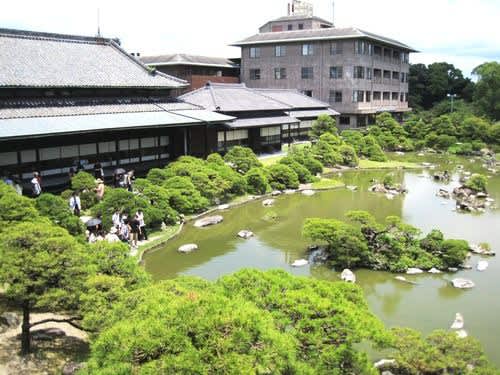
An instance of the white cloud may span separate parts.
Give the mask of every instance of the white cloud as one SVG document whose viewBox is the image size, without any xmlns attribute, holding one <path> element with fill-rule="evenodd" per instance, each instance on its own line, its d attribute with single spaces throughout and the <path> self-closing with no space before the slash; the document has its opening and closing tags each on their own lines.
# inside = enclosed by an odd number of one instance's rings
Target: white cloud
<svg viewBox="0 0 500 375">
<path fill-rule="evenodd" d="M 0 16 L 0 26 L 42 31 L 91 35 L 95 34 L 97 7 L 101 15 L 101 30 L 105 36 L 120 38 L 127 51 L 149 54 L 181 52 L 217 56 L 239 57 L 239 49 L 228 44 L 256 33 L 258 28 L 267 21 L 285 14 L 287 0 L 263 0 L 241 1 L 219 0 L 147 1 L 89 0 L 82 3 L 64 0 L 26 0 L 2 4 Z M 478 64 L 488 60 L 500 60 L 500 34 L 497 29 L 500 16 L 500 0 L 422 0 L 415 2 L 396 0 L 335 0 L 336 26 L 353 26 L 396 39 L 417 49 L 423 53 L 413 55 L 412 61 L 428 63 L 445 60 L 460 68 L 467 75 Z M 328 19 L 332 17 L 331 0 L 315 0 L 315 15 Z"/>
</svg>

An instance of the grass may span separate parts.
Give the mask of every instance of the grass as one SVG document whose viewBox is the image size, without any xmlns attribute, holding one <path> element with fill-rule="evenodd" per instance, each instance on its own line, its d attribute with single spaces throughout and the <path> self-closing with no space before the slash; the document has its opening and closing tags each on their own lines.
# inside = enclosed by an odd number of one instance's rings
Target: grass
<svg viewBox="0 0 500 375">
<path fill-rule="evenodd" d="M 423 168 L 419 164 L 410 162 L 406 162 L 390 160 L 386 162 L 380 162 L 363 159 L 359 160 L 359 169 L 392 169 L 397 168 L 410 169 L 414 169 Z"/>
<path fill-rule="evenodd" d="M 280 160 L 286 156 L 286 154 L 280 154 L 278 155 L 261 158 L 258 160 L 265 166 L 269 166 L 275 164 Z"/>
<path fill-rule="evenodd" d="M 314 189 L 321 189 L 319 190 L 326 189 L 331 189 L 343 187 L 346 185 L 342 182 L 334 179 L 326 178 L 322 178 L 318 181 L 312 183 L 311 187 Z"/>
</svg>

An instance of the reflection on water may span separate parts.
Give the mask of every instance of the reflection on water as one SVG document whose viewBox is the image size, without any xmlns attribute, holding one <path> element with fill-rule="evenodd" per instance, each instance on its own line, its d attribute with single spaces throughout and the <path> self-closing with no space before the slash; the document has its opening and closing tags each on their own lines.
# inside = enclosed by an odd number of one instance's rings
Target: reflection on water
<svg viewBox="0 0 500 375">
<path fill-rule="evenodd" d="M 299 194 L 277 197 L 275 207 L 265 209 L 259 201 L 222 213 L 225 222 L 212 227 L 200 229 L 188 225 L 179 237 L 170 242 L 162 248 L 145 256 L 145 267 L 157 279 L 172 278 L 182 274 L 199 276 L 210 279 L 247 267 L 263 269 L 282 268 L 296 275 L 308 275 L 317 278 L 335 281 L 339 279 L 339 273 L 321 265 L 311 265 L 295 269 L 289 265 L 296 259 L 307 257 L 306 247 L 309 243 L 300 234 L 305 217 L 342 218 L 347 210 L 368 210 L 380 221 L 390 215 L 397 215 L 426 233 L 434 228 L 439 228 L 448 238 L 463 238 L 471 242 L 489 242 L 495 251 L 500 252 L 500 210 L 492 210 L 480 215 L 455 213 L 453 201 L 436 197 L 435 193 L 441 187 L 451 190 L 458 185 L 458 174 L 454 172 L 452 181 L 448 184 L 432 181 L 427 172 L 418 170 L 410 172 L 394 171 L 396 180 L 405 184 L 409 191 L 407 195 L 389 201 L 384 195 L 366 192 L 373 179 L 382 179 L 387 172 L 381 171 L 346 172 L 341 177 L 347 185 L 358 185 L 358 191 L 353 192 L 346 189 L 319 193 L 308 198 Z M 500 365 L 500 343 L 497 339 L 500 335 L 500 327 L 496 323 L 500 308 L 500 263 L 494 258 L 488 258 L 490 266 L 486 272 L 462 271 L 455 274 L 423 275 L 407 276 L 407 280 L 416 281 L 417 285 L 408 284 L 394 279 L 395 274 L 365 270 L 356 270 L 358 283 L 364 289 L 366 297 L 373 311 L 389 326 L 408 326 L 427 332 L 437 328 L 448 329 L 457 311 L 465 316 L 465 329 L 472 335 L 480 339 L 491 359 Z M 443 163 L 439 155 L 425 160 L 441 163 L 437 169 L 454 171 L 456 163 L 464 165 L 466 171 L 485 173 L 480 163 L 456 158 L 451 163 Z M 472 290 L 461 290 L 452 288 L 449 281 L 455 277 L 471 278 L 477 286 Z M 500 176 L 496 175 L 489 180 L 489 193 L 496 201 L 500 203 Z M 175 250 L 184 243 L 197 243 L 200 250 L 191 254 L 180 254 Z M 240 229 L 250 229 L 256 236 L 246 241 L 235 236 Z M 262 219 L 269 210 L 276 212 L 280 218 L 275 222 L 269 222 Z M 469 262 L 475 267 L 479 257 L 474 256 Z"/>
</svg>

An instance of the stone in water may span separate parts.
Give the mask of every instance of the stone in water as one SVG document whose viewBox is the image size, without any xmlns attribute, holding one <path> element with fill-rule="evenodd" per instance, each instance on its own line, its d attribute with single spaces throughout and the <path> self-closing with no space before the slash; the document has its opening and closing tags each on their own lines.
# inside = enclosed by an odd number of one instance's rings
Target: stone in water
<svg viewBox="0 0 500 375">
<path fill-rule="evenodd" d="M 178 249 L 179 252 L 184 253 L 189 253 L 193 251 L 198 249 L 198 246 L 195 244 L 187 244 L 180 246 Z"/>
<path fill-rule="evenodd" d="M 344 269 L 341 274 L 341 276 L 340 276 L 343 281 L 355 283 L 356 281 L 356 277 L 354 273 L 350 270 L 348 269 Z"/>
<path fill-rule="evenodd" d="M 301 267 L 307 265 L 309 262 L 307 260 L 303 259 L 298 259 L 300 260 L 296 260 L 290 265 L 293 267 Z"/>
</svg>

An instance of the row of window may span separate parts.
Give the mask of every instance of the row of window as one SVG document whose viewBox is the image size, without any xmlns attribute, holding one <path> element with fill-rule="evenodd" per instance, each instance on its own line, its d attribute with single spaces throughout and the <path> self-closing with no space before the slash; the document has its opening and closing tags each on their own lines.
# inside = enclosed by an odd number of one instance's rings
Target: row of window
<svg viewBox="0 0 500 375">
<path fill-rule="evenodd" d="M 387 60 L 393 60 L 398 62 L 409 63 L 409 53 L 375 45 L 366 41 L 354 41 L 354 52 L 359 55 L 365 55 L 378 57 Z M 343 54 L 343 42 L 338 41 L 330 43 L 330 55 L 336 55 Z M 314 45 L 310 43 L 305 43 L 301 45 L 301 56 L 310 56 L 314 55 Z M 287 55 L 287 50 L 286 45 L 274 45 L 274 57 L 282 57 Z M 261 58 L 261 47 L 251 47 L 249 50 L 249 58 Z"/>
<path fill-rule="evenodd" d="M 373 96 L 371 91 L 353 90 L 352 95 L 352 102 L 355 103 L 377 101 L 381 100 L 388 101 L 393 101 L 408 102 L 408 93 L 398 92 L 389 92 L 373 91 Z M 329 95 L 329 103 L 343 103 L 343 92 L 339 90 L 330 90 Z"/>
<path fill-rule="evenodd" d="M 353 66 L 353 78 L 358 79 L 363 79 L 372 80 L 373 78 L 378 79 L 384 78 L 385 79 L 391 79 L 395 81 L 400 81 L 403 83 L 408 82 L 408 73 L 376 69 L 360 66 Z M 344 70 L 342 66 L 331 66 L 329 73 L 331 79 L 342 79 L 344 75 Z M 313 79 L 314 75 L 314 71 L 313 67 L 301 67 L 301 79 Z M 286 68 L 276 67 L 278 68 L 274 68 L 274 79 L 278 80 L 287 79 L 287 72 Z M 249 69 L 249 78 L 252 80 L 261 80 L 261 69 L 259 68 Z"/>
<path fill-rule="evenodd" d="M 118 140 L 118 149 L 115 141 L 109 141 L 94 143 L 53 147 L 39 148 L 37 158 L 37 150 L 33 149 L 19 151 L 19 157 L 17 151 L 0 153 L 0 166 L 14 165 L 18 164 L 18 158 L 20 164 L 27 163 L 74 158 L 75 159 L 82 159 L 96 155 L 100 155 L 120 151 L 128 151 L 161 147 L 165 147 L 169 145 L 169 140 L 168 136 L 162 136 L 158 137 L 149 137 Z"/>
</svg>

